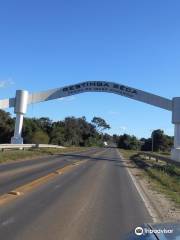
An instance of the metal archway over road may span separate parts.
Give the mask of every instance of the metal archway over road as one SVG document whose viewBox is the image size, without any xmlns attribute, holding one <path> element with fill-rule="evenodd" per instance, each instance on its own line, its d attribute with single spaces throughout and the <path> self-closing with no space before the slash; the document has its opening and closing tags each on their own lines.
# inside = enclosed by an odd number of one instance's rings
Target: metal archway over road
<svg viewBox="0 0 180 240">
<path fill-rule="evenodd" d="M 11 140 L 12 144 L 23 144 L 23 138 L 21 137 L 23 122 L 23 117 L 27 110 L 27 105 L 50 100 L 51 100 L 81 93 L 86 92 L 107 92 L 116 94 L 149 104 L 172 112 L 172 123 L 175 124 L 174 139 L 174 147 L 171 152 L 172 159 L 176 161 L 180 161 L 180 97 L 176 97 L 171 100 L 163 97 L 159 96 L 140 90 L 127 86 L 117 83 L 110 82 L 104 81 L 87 81 L 72 85 L 41 92 L 35 93 L 29 93 L 25 90 L 17 90 L 15 98 L 6 99 L 0 100 L 0 109 L 3 109 L 13 107 L 16 115 L 16 121 L 15 126 L 14 135 Z"/>
</svg>

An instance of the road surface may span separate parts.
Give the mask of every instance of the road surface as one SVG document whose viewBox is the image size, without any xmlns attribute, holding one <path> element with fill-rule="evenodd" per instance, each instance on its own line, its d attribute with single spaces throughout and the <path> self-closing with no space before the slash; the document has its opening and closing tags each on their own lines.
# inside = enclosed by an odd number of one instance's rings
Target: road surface
<svg viewBox="0 0 180 240">
<path fill-rule="evenodd" d="M 54 170 L 58 169 L 67 165 L 75 161 L 76 161 L 76 156 L 75 158 L 73 153 L 73 155 L 70 154 L 65 157 L 59 157 L 59 155 L 44 157 L 38 159 L 26 160 L 18 161 L 2 164 L 0 164 L 0 194 L 6 193 L 15 188 L 38 178 L 46 175 Z M 88 150 L 81 156 L 84 156 L 90 154 L 94 154 L 99 150 L 97 149 L 90 149 L 92 150 Z M 61 156 L 65 156 L 62 153 Z"/>
<path fill-rule="evenodd" d="M 43 164 L 43 160 L 30 161 L 17 163 L 12 168 L 10 164 L 0 166 L 0 174 L 3 180 L 3 193 L 7 188 L 9 191 L 11 185 L 9 177 L 11 175 L 17 185 L 23 183 L 26 178 L 25 175 L 37 170 L 36 168 L 48 169 L 54 168 L 53 160 L 58 167 L 68 162 L 76 160 L 86 160 L 86 161 L 65 174 L 59 175 L 54 178 L 50 181 L 36 188 L 13 201 L 0 207 L 0 239 L 5 240 L 123 240 L 127 233 L 137 226 L 142 225 L 142 223 L 153 222 L 127 171 L 118 153 L 118 150 L 113 148 L 101 148 L 89 150 L 86 152 L 62 155 L 51 159 L 51 165 L 46 157 Z M 21 171 L 24 167 L 26 174 L 22 175 Z M 18 170 L 22 180 L 18 180 Z"/>
</svg>

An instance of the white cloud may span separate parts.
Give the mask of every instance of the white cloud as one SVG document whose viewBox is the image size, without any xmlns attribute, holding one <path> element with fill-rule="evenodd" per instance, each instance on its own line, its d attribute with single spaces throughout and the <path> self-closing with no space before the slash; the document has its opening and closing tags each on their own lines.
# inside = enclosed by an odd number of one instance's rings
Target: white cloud
<svg viewBox="0 0 180 240">
<path fill-rule="evenodd" d="M 0 88 L 5 88 L 10 86 L 14 84 L 14 81 L 10 78 L 6 80 L 0 80 Z"/>
</svg>

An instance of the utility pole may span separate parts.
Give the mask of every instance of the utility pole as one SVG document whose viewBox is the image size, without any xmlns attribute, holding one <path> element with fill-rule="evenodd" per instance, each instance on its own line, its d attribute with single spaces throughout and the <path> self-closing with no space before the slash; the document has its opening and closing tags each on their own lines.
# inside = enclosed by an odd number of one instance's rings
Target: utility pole
<svg viewBox="0 0 180 240">
<path fill-rule="evenodd" d="M 154 132 L 153 130 L 151 135 L 152 141 L 152 153 L 154 150 Z"/>
</svg>

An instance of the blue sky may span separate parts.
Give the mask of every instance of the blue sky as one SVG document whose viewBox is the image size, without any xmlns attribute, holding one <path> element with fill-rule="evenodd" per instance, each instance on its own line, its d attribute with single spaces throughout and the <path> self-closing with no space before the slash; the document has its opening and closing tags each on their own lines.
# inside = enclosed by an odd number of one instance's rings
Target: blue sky
<svg viewBox="0 0 180 240">
<path fill-rule="evenodd" d="M 143 0 L 75 0 L 35 0 L 28 1 L 18 0 L 9 0 L 0 2 L 0 98 L 13 97 L 16 89 L 26 89 L 31 92 L 45 90 L 88 80 L 106 80 L 121 83 L 169 98 L 180 95 L 180 1 L 160 0 L 147 1 Z M 86 116 L 89 121 L 96 115 L 105 118 L 112 128 L 109 133 L 121 134 L 125 132 L 142 137 L 149 137 L 151 129 L 163 128 L 167 134 L 173 134 L 173 126 L 171 122 L 171 113 L 157 108 L 116 95 L 105 93 L 85 93 L 66 99 L 37 104 L 29 107 L 27 116 L 34 117 L 47 116 L 54 120 L 60 120 L 67 116 Z"/>
</svg>

